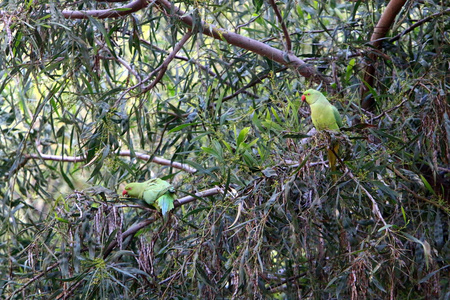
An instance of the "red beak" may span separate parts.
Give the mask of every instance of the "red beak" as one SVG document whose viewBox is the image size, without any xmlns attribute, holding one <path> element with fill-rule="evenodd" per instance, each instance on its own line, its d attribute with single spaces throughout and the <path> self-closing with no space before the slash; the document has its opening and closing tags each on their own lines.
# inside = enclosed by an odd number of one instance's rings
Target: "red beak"
<svg viewBox="0 0 450 300">
<path fill-rule="evenodd" d="M 303 101 L 307 100 L 306 99 L 305 95 L 302 95 L 301 100 Z"/>
<path fill-rule="evenodd" d="M 124 190 L 122 194 L 124 196 L 128 194 L 127 191 L 128 190 Z"/>
</svg>

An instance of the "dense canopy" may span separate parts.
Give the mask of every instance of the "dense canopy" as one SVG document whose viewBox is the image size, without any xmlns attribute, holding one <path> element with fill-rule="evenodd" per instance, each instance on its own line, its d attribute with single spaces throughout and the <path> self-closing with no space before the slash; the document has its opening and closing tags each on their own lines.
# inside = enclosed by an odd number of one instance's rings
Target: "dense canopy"
<svg viewBox="0 0 450 300">
<path fill-rule="evenodd" d="M 376 1 L 311 1 L 238 0 L 178 1 L 165 0 L 41 1 L 3 1 L 0 6 L 0 295 L 1 299 L 41 298 L 50 299 L 216 299 L 448 299 L 449 293 L 450 243 L 449 239 L 450 185 L 450 9 L 448 1 Z M 166 218 L 142 199 L 121 197 L 126 183 L 161 178 L 175 187 L 175 208 Z M 306 89 L 319 89 L 338 110 L 344 123 L 340 132 L 314 133 L 308 105 L 302 104 L 301 95 Z M 325 150 L 337 141 L 341 144 L 335 172 L 329 169 Z"/>
</svg>

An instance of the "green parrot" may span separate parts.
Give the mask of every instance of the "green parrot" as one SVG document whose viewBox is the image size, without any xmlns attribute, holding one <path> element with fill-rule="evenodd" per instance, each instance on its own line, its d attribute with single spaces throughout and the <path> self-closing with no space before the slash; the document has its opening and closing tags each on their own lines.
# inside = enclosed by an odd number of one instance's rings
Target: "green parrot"
<svg viewBox="0 0 450 300">
<path fill-rule="evenodd" d="M 311 118 L 315 128 L 319 131 L 323 130 L 340 131 L 340 127 L 342 127 L 342 121 L 339 113 L 335 106 L 332 105 L 321 92 L 313 89 L 309 89 L 303 93 L 301 99 L 309 104 L 311 112 Z M 336 142 L 329 146 L 328 153 L 328 158 L 330 167 L 332 171 L 336 171 L 336 162 L 337 158 L 335 153 L 338 153 L 339 146 L 340 145 Z"/>
<path fill-rule="evenodd" d="M 168 212 L 174 208 L 174 189 L 172 185 L 166 181 L 158 178 L 154 178 L 144 182 L 140 182 L 130 183 L 126 185 L 124 190 L 122 194 L 127 196 L 136 198 L 144 200 L 147 203 L 156 207 L 161 210 L 164 218 Z"/>
</svg>

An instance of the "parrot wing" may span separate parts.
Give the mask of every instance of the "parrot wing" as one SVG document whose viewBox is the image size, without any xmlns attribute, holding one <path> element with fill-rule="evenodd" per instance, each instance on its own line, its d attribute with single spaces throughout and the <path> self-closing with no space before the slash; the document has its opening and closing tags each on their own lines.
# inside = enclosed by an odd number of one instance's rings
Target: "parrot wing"
<svg viewBox="0 0 450 300">
<path fill-rule="evenodd" d="M 161 212 L 163 215 L 164 216 L 170 211 L 174 208 L 174 198 L 173 194 L 168 191 L 168 192 L 163 195 L 157 199 L 157 201 L 158 205 L 161 210 Z"/>
<path fill-rule="evenodd" d="M 143 199 L 149 204 L 153 204 L 157 199 L 163 195 L 168 191 L 173 188 L 171 184 L 166 181 L 162 180 L 158 178 L 154 178 L 156 179 L 151 179 L 145 182 L 146 186 L 144 191 L 143 194 Z"/>
<path fill-rule="evenodd" d="M 340 115 L 336 107 L 332 105 L 332 108 L 335 119 L 338 126 L 340 129 L 343 125 L 342 120 Z"/>
<path fill-rule="evenodd" d="M 174 208 L 174 195 L 173 197 L 174 190 L 173 186 L 168 182 L 158 178 L 147 180 L 145 190 L 143 194 L 143 198 L 145 202 L 156 207 L 161 210 L 164 217 L 167 213 L 167 212 Z"/>
</svg>

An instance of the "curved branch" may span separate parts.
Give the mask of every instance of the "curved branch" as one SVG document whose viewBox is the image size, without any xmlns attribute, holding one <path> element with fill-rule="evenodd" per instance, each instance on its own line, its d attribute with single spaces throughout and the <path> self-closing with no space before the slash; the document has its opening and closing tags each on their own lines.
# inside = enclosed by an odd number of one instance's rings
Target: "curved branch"
<svg viewBox="0 0 450 300">
<path fill-rule="evenodd" d="M 64 10 L 61 12 L 64 17 L 70 19 L 86 19 L 89 17 L 93 17 L 101 19 L 108 18 L 115 18 L 131 14 L 144 8 L 148 6 L 150 2 L 146 0 L 136 0 L 126 5 L 116 8 L 107 9 L 99 10 L 77 11 L 71 10 Z M 125 2 L 123 1 L 106 1 L 109 2 Z"/>
<path fill-rule="evenodd" d="M 385 10 L 381 16 L 377 24 L 374 29 L 373 33 L 370 40 L 370 44 L 373 48 L 378 49 L 380 48 L 382 40 L 383 40 L 394 22 L 396 17 L 406 2 L 406 0 L 391 0 L 388 4 Z M 375 102 L 373 95 L 372 95 L 366 99 L 365 97 L 369 91 L 367 85 L 371 87 L 373 86 L 375 77 L 376 77 L 374 65 L 377 59 L 377 56 L 375 52 L 371 51 L 366 59 L 366 63 L 367 65 L 364 71 L 364 81 L 361 85 L 360 90 L 361 92 L 362 108 L 367 110 L 371 110 L 374 106 Z"/>
<path fill-rule="evenodd" d="M 324 84 L 327 89 L 330 89 L 331 79 L 325 76 L 301 59 L 290 52 L 291 44 L 289 35 L 282 19 L 280 19 L 281 15 L 278 17 L 281 22 L 286 41 L 287 52 L 279 50 L 261 42 L 248 37 L 243 36 L 201 21 L 199 22 L 194 22 L 193 18 L 180 9 L 174 6 L 174 4 L 167 0 L 154 0 L 170 15 L 173 13 L 186 25 L 191 29 L 199 25 L 201 30 L 204 34 L 219 40 L 225 41 L 230 44 L 265 57 L 278 63 L 293 68 L 301 75 L 319 84 Z M 93 17 L 101 19 L 106 18 L 116 18 L 130 14 L 146 7 L 151 3 L 149 0 L 137 0 L 118 8 L 99 10 L 80 11 L 66 10 L 62 11 L 63 16 L 70 19 L 85 19 L 89 17 Z M 278 11 L 275 6 L 275 11 Z"/>
<path fill-rule="evenodd" d="M 141 160 L 150 160 L 155 163 L 168 166 L 185 171 L 189 173 L 193 173 L 197 172 L 197 169 L 183 163 L 170 161 L 170 160 L 158 157 L 152 157 L 146 154 L 138 152 L 134 152 L 135 157 Z M 21 166 L 25 165 L 28 160 L 33 159 L 38 159 L 54 161 L 69 162 L 75 163 L 78 162 L 84 162 L 87 158 L 84 156 L 67 156 L 53 155 L 38 153 L 40 154 L 26 154 L 23 162 L 19 165 Z M 120 156 L 124 156 L 131 157 L 132 155 L 131 150 L 122 150 L 115 153 Z"/>
<path fill-rule="evenodd" d="M 432 19 L 440 16 L 446 14 L 450 14 L 450 8 L 449 8 L 445 10 L 431 15 L 418 21 L 408 28 L 406 29 L 402 32 L 389 40 L 389 42 L 393 42 L 399 39 L 414 29 L 427 22 L 432 20 Z"/>
<path fill-rule="evenodd" d="M 175 57 L 176 55 L 179 51 L 189 39 L 192 35 L 192 31 L 188 29 L 188 31 L 182 38 L 175 46 L 173 50 L 167 57 L 163 62 L 159 68 L 159 72 L 154 81 L 153 81 L 147 86 L 143 87 L 142 93 L 146 92 L 150 90 L 161 80 L 165 73 L 170 63 Z M 151 78 L 147 78 L 145 81 L 150 79 Z"/>
<path fill-rule="evenodd" d="M 296 56 L 291 53 L 279 50 L 261 42 L 215 26 L 215 25 L 206 23 L 202 21 L 198 22 L 194 22 L 193 18 L 180 9 L 174 6 L 174 4 L 167 0 L 154 0 L 170 15 L 174 13 L 179 19 L 182 22 L 190 28 L 199 28 L 202 32 L 204 34 L 219 40 L 224 41 L 230 44 L 265 57 L 278 63 L 292 68 L 298 72 L 301 75 L 319 84 L 322 83 L 330 90 L 331 79 L 325 76 Z"/>
<path fill-rule="evenodd" d="M 170 161 L 170 160 L 159 157 L 155 157 L 151 158 L 151 156 L 143 153 L 135 152 L 134 153 L 136 157 L 137 158 L 143 160 L 150 160 L 155 163 L 162 165 L 171 166 L 171 167 L 185 171 L 189 173 L 194 173 L 198 170 L 194 168 L 186 164 L 185 164 L 178 162 Z M 123 150 L 116 153 L 120 156 L 132 156 L 131 151 L 127 150 Z"/>
<path fill-rule="evenodd" d="M 150 218 L 152 219 L 147 219 L 138 223 L 133 225 L 124 232 L 123 232 L 121 236 L 123 242 L 128 236 L 131 236 L 135 234 L 140 230 L 154 222 L 157 219 L 153 218 Z M 118 240 L 113 240 L 108 246 L 105 250 L 103 254 L 103 256 L 105 259 L 118 244 Z"/>
<path fill-rule="evenodd" d="M 206 197 L 218 194 L 223 193 L 223 189 L 219 187 L 216 186 L 216 187 L 206 190 L 196 193 L 195 196 L 188 196 L 177 199 L 174 203 L 174 207 L 178 207 L 180 206 L 194 201 L 201 197 Z"/>
</svg>

